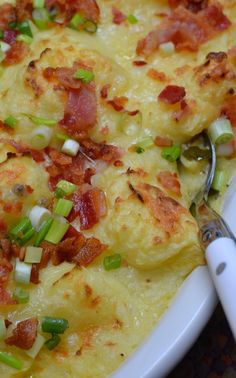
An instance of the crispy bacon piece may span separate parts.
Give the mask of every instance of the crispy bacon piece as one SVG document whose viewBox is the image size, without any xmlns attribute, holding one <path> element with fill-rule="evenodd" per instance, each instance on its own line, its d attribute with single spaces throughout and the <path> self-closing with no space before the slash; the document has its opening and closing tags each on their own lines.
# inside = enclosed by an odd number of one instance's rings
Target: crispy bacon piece
<svg viewBox="0 0 236 378">
<path fill-rule="evenodd" d="M 92 237 L 93 238 L 87 239 L 87 240 L 85 244 L 79 251 L 73 259 L 73 262 L 80 266 L 87 266 L 93 262 L 97 257 L 103 253 L 106 248 L 107 247 L 103 244 L 97 239 Z"/>
<path fill-rule="evenodd" d="M 111 86 L 110 84 L 107 84 L 103 86 L 100 92 L 101 98 L 105 99 L 106 98 L 108 97 L 108 90 L 109 90 Z"/>
<path fill-rule="evenodd" d="M 121 158 L 123 155 L 123 151 L 119 148 L 115 146 L 111 145 L 108 145 L 104 143 L 96 143 L 89 139 L 82 141 L 81 144 L 84 153 L 89 157 L 94 160 L 101 159 L 106 162 L 108 163 L 112 163 L 116 160 Z"/>
<path fill-rule="evenodd" d="M 30 282 L 34 284 L 38 284 L 40 283 L 39 276 L 39 271 L 40 267 L 39 264 L 33 263 L 35 264 L 32 264 L 31 276 L 30 277 Z"/>
<path fill-rule="evenodd" d="M 172 198 L 166 195 L 158 188 L 154 186 L 144 183 L 140 183 L 135 189 L 139 194 L 144 202 L 147 206 L 154 217 L 159 223 L 161 228 L 168 233 L 175 232 L 179 223 L 180 217 L 182 213 L 186 213 L 188 211 L 179 204 L 179 203 Z"/>
<path fill-rule="evenodd" d="M 165 103 L 170 104 L 175 104 L 179 102 L 185 97 L 186 93 L 185 88 L 183 87 L 178 86 L 174 85 L 168 85 L 162 90 L 158 97 L 159 100 Z"/>
<path fill-rule="evenodd" d="M 8 292 L 2 287 L 0 287 L 0 306 L 3 305 L 10 305 L 17 304 L 17 301 L 13 299 L 12 298 L 11 294 Z"/>
<path fill-rule="evenodd" d="M 74 14 L 79 13 L 80 13 L 87 19 L 93 20 L 93 21 L 97 22 L 99 21 L 100 11 L 96 1 L 94 0 L 46 0 L 46 5 L 49 10 L 56 8 L 59 8 L 60 12 L 65 16 L 65 23 L 69 23 Z"/>
<path fill-rule="evenodd" d="M 124 96 L 119 96 L 121 97 L 115 97 L 111 100 L 108 100 L 107 103 L 113 107 L 117 112 L 123 111 L 124 109 L 125 104 L 128 102 L 128 98 Z"/>
<path fill-rule="evenodd" d="M 167 80 L 167 77 L 164 72 L 161 72 L 156 70 L 152 68 L 147 72 L 147 76 L 154 80 L 162 82 Z"/>
<path fill-rule="evenodd" d="M 125 14 L 118 9 L 119 8 L 113 7 L 112 6 L 112 10 L 113 20 L 112 18 L 113 23 L 114 23 L 118 25 L 122 24 L 126 19 L 126 18 Z"/>
<path fill-rule="evenodd" d="M 159 147 L 168 147 L 173 145 L 173 141 L 169 138 L 167 137 L 157 136 L 154 141 L 155 145 Z"/>
<path fill-rule="evenodd" d="M 5 339 L 5 343 L 9 345 L 15 345 L 15 346 L 25 350 L 29 350 L 33 345 L 37 336 L 37 330 L 38 322 L 37 318 L 33 317 L 22 321 L 17 323 L 16 327 L 13 331 L 13 335 Z"/>
<path fill-rule="evenodd" d="M 16 20 L 16 14 L 15 7 L 11 4 L 7 3 L 0 5 L 0 29 L 5 30 L 9 28 L 9 23 L 17 21 Z"/>
<path fill-rule="evenodd" d="M 180 5 L 182 5 L 189 10 L 194 13 L 196 13 L 200 11 L 201 10 L 205 9 L 208 5 L 209 0 L 168 0 L 171 8 L 175 8 Z"/>
<path fill-rule="evenodd" d="M 166 171 L 162 171 L 157 175 L 157 179 L 160 184 L 166 189 L 174 193 L 178 196 L 182 195 L 181 194 L 180 187 L 180 182 L 179 182 L 177 174 L 172 172 Z"/>
<path fill-rule="evenodd" d="M 13 266 L 12 265 L 6 258 L 2 257 L 0 259 L 0 285 L 1 285 L 5 284 L 8 280 L 11 272 L 13 270 Z"/>
<path fill-rule="evenodd" d="M 7 66 L 13 65 L 18 63 L 22 61 L 25 58 L 29 51 L 29 47 L 25 43 L 17 41 L 16 42 L 12 44 L 11 48 L 6 52 L 6 56 L 3 62 L 4 65 Z"/>
<path fill-rule="evenodd" d="M 221 116 L 226 116 L 230 121 L 233 126 L 236 127 L 236 96 L 234 95 L 227 99 L 224 103 L 221 110 Z"/>
<path fill-rule="evenodd" d="M 73 221 L 78 215 L 79 217 L 81 226 L 81 230 L 87 230 L 91 228 L 99 222 L 100 218 L 106 215 L 107 210 L 105 196 L 103 191 L 97 188 L 90 187 L 89 185 L 85 185 L 84 188 L 80 189 L 76 192 L 74 194 L 72 198 L 74 206 L 69 216 L 69 222 Z"/>
<path fill-rule="evenodd" d="M 223 13 L 221 5 L 217 3 L 210 5 L 204 9 L 195 14 L 182 6 L 178 6 L 169 16 L 165 18 L 157 30 L 152 31 L 143 39 L 138 42 L 137 50 L 137 54 L 140 55 L 148 56 L 158 48 L 160 44 L 171 41 L 174 43 L 177 50 L 185 50 L 196 51 L 200 45 L 213 37 L 219 33 L 227 29 L 231 24 L 228 18 Z"/>
<path fill-rule="evenodd" d="M 141 67 L 147 65 L 147 62 L 143 60 L 135 60 L 137 61 L 133 61 L 133 65 L 139 67 Z"/>
<path fill-rule="evenodd" d="M 32 15 L 33 7 L 32 0 L 16 0 L 16 9 L 17 19 L 18 21 L 22 21 L 33 18 L 32 17 Z"/>
</svg>

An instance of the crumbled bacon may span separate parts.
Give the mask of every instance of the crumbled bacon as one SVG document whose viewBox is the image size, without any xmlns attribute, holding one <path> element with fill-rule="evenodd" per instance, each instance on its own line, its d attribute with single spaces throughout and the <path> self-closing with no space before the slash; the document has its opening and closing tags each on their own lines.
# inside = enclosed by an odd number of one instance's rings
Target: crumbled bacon
<svg viewBox="0 0 236 378">
<path fill-rule="evenodd" d="M 111 100 L 108 100 L 107 103 L 113 107 L 117 112 L 123 111 L 124 109 L 125 104 L 128 102 L 128 98 L 124 96 L 119 96 L 121 97 L 115 97 Z"/>
<path fill-rule="evenodd" d="M 187 210 L 184 208 L 176 201 L 172 198 L 164 194 L 158 187 L 152 186 L 148 184 L 140 183 L 135 189 L 139 194 L 144 202 L 147 206 L 154 217 L 158 222 L 163 230 L 169 233 L 175 232 L 180 220 L 181 213 L 186 213 Z"/>
<path fill-rule="evenodd" d="M 89 139 L 82 141 L 81 144 L 84 153 L 90 158 L 94 160 L 101 159 L 106 162 L 108 163 L 112 163 L 116 160 L 122 157 L 123 153 L 123 151 L 119 148 L 113 145 L 108 145 L 104 143 L 96 143 Z"/>
<path fill-rule="evenodd" d="M 16 328 L 13 329 L 13 335 L 5 339 L 5 343 L 9 345 L 13 345 L 17 347 L 25 350 L 29 350 L 33 345 L 36 339 L 37 335 L 37 330 L 38 322 L 37 318 L 33 317 L 35 318 L 30 318 L 19 322 L 17 323 Z"/>
<path fill-rule="evenodd" d="M 91 237 L 93 238 L 87 239 L 87 240 L 85 244 L 79 251 L 75 257 L 73 258 L 73 262 L 74 262 L 80 266 L 85 266 L 85 267 L 92 263 L 99 255 L 103 253 L 106 248 L 106 246 L 101 243 L 98 239 Z"/>
<path fill-rule="evenodd" d="M 103 86 L 100 92 L 101 96 L 101 98 L 105 99 L 106 98 L 108 97 L 108 90 L 109 90 L 111 86 L 110 84 L 107 84 Z"/>
<path fill-rule="evenodd" d="M 179 102 L 185 97 L 186 93 L 185 88 L 183 87 L 178 86 L 174 85 L 168 85 L 162 90 L 158 97 L 159 100 L 168 104 L 175 104 Z"/>
<path fill-rule="evenodd" d="M 170 7 L 175 8 L 180 5 L 182 5 L 189 10 L 194 13 L 196 13 L 206 8 L 208 5 L 209 0 L 168 0 L 169 2 Z"/>
<path fill-rule="evenodd" d="M 167 77 L 164 72 L 157 71 L 157 70 L 152 68 L 147 72 L 147 76 L 157 81 L 158 81 L 162 82 L 167 80 Z"/>
<path fill-rule="evenodd" d="M 139 66 L 137 67 L 141 66 L 139 67 L 147 65 L 147 62 L 143 60 L 135 60 L 137 61 L 133 61 L 133 65 L 135 66 Z"/>
<path fill-rule="evenodd" d="M 10 274 L 13 269 L 13 267 L 11 263 L 5 258 L 3 257 L 4 258 L 0 258 L 0 285 L 2 285 L 8 281 Z"/>
<path fill-rule="evenodd" d="M 31 272 L 30 281 L 31 283 L 38 284 L 40 283 L 39 276 L 39 268 L 40 268 L 39 264 L 34 263 L 33 265 L 32 263 L 32 268 Z"/>
<path fill-rule="evenodd" d="M 162 171 L 157 175 L 157 179 L 160 184 L 166 189 L 174 193 L 178 196 L 182 195 L 181 194 L 180 187 L 180 183 L 177 175 L 178 174 L 167 171 Z"/>
<path fill-rule="evenodd" d="M 13 299 L 12 298 L 11 294 L 8 292 L 2 287 L 0 287 L 0 305 L 10 305 L 17 304 L 17 301 Z"/>
<path fill-rule="evenodd" d="M 5 30 L 9 28 L 9 23 L 17 21 L 16 20 L 16 13 L 15 8 L 12 4 L 8 3 L 7 3 L 0 5 L 0 29 Z"/>
<path fill-rule="evenodd" d="M 221 111 L 220 115 L 222 116 L 226 116 L 230 121 L 233 126 L 236 127 L 236 96 L 234 95 L 227 99 L 226 100 L 223 105 L 221 109 Z"/>
<path fill-rule="evenodd" d="M 16 0 L 16 7 L 17 19 L 18 21 L 22 21 L 33 18 L 32 17 L 32 15 L 33 7 L 32 0 Z"/>
<path fill-rule="evenodd" d="M 118 8 L 114 7 L 112 7 L 113 23 L 120 25 L 122 23 L 126 20 L 126 17 L 123 12 L 121 12 Z"/>
<path fill-rule="evenodd" d="M 6 52 L 6 56 L 3 62 L 4 66 L 8 66 L 21 62 L 26 56 L 28 54 L 29 48 L 26 44 L 22 42 L 16 41 L 16 42 L 12 44 L 11 48 Z"/>
<path fill-rule="evenodd" d="M 90 187 L 89 185 L 85 185 L 85 190 L 80 188 L 77 192 L 75 192 L 72 198 L 74 205 L 72 210 L 69 216 L 69 222 L 73 221 L 78 215 L 80 220 L 81 230 L 86 230 L 91 228 L 98 223 L 101 217 L 105 216 L 107 211 L 106 204 L 105 196 L 103 191 L 97 188 Z"/>
<path fill-rule="evenodd" d="M 167 137 L 157 136 L 154 141 L 155 145 L 159 147 L 168 147 L 173 145 L 173 143 L 172 139 L 171 139 Z"/>
<path fill-rule="evenodd" d="M 210 5 L 204 9 L 195 14 L 182 6 L 179 6 L 167 17 L 163 21 L 157 29 L 151 32 L 143 39 L 138 42 L 137 50 L 137 54 L 140 55 L 148 56 L 158 48 L 160 44 L 170 41 L 174 43 L 177 50 L 186 50 L 194 51 L 198 50 L 199 45 L 210 39 L 220 32 L 225 30 L 232 24 L 222 11 L 221 5 L 217 3 Z"/>
</svg>

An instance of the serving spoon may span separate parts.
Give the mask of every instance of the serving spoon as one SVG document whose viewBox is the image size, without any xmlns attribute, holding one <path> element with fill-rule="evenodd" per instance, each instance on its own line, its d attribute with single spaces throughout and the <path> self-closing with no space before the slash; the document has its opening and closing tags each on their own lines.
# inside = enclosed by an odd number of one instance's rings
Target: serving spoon
<svg viewBox="0 0 236 378">
<path fill-rule="evenodd" d="M 216 156 L 215 147 L 207 133 L 204 132 L 200 134 L 205 144 L 210 152 L 210 162 L 206 180 L 204 186 L 201 188 L 192 202 L 194 206 L 194 216 L 196 219 L 200 230 L 199 235 L 201 244 L 204 250 L 209 271 L 230 326 L 235 340 L 236 340 L 236 260 L 236 240 L 232 232 L 222 217 L 211 208 L 208 202 L 208 196 L 213 180 L 216 167 Z"/>
</svg>

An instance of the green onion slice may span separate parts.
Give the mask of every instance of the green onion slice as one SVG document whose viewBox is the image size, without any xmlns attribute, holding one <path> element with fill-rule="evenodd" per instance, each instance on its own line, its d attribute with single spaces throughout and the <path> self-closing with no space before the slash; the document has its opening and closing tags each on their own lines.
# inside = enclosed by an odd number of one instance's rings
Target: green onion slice
<svg viewBox="0 0 236 378">
<path fill-rule="evenodd" d="M 77 79 L 79 79 L 83 81 L 84 83 L 89 84 L 94 78 L 94 73 L 91 71 L 83 69 L 79 69 L 75 72 L 74 77 Z"/>
<path fill-rule="evenodd" d="M 24 21 L 18 24 L 18 28 L 21 34 L 26 35 L 31 38 L 33 38 L 33 36 L 30 25 L 28 20 L 24 20 Z"/>
<path fill-rule="evenodd" d="M 45 4 L 45 0 L 33 0 L 33 7 L 36 8 L 44 8 Z"/>
<path fill-rule="evenodd" d="M 64 180 L 60 180 L 57 184 L 57 186 L 55 187 L 62 189 L 66 195 L 70 195 L 74 193 L 77 189 L 78 188 L 77 185 L 74 184 L 68 181 Z"/>
<path fill-rule="evenodd" d="M 48 146 L 51 140 L 53 132 L 51 128 L 47 126 L 41 126 L 39 127 L 38 127 L 32 132 L 31 137 L 31 144 L 33 148 L 38 149 L 43 149 Z"/>
<path fill-rule="evenodd" d="M 50 21 L 50 17 L 49 13 L 46 8 L 35 8 L 32 13 L 32 17 L 34 22 L 36 25 L 40 30 L 44 30 L 48 28 L 48 24 Z"/>
<path fill-rule="evenodd" d="M 12 21 L 8 23 L 9 28 L 11 29 L 15 29 L 17 26 L 17 22 L 16 21 Z"/>
<path fill-rule="evenodd" d="M 13 116 L 8 116 L 4 121 L 5 124 L 10 127 L 13 128 L 16 126 L 17 126 L 18 122 L 18 120 Z"/>
<path fill-rule="evenodd" d="M 10 235 L 15 237 L 19 237 L 23 235 L 24 235 L 24 233 L 28 231 L 32 226 L 30 219 L 27 217 L 25 217 L 10 231 Z"/>
<path fill-rule="evenodd" d="M 28 246 L 26 249 L 26 251 L 24 261 L 27 263 L 40 263 L 42 257 L 43 249 L 39 247 L 32 246 Z"/>
<path fill-rule="evenodd" d="M 29 302 L 29 292 L 21 288 L 16 288 L 13 294 L 13 298 L 19 302 L 17 303 L 24 304 Z"/>
<path fill-rule="evenodd" d="M 92 33 L 96 33 L 97 29 L 97 24 L 92 20 L 86 20 L 84 23 L 84 27 L 83 27 L 85 31 L 92 34 Z"/>
<path fill-rule="evenodd" d="M 161 154 L 163 158 L 171 162 L 175 162 L 180 157 L 181 153 L 181 147 L 178 145 L 174 145 L 170 147 L 164 147 L 162 150 L 162 154 Z"/>
<path fill-rule="evenodd" d="M 6 337 L 7 331 L 6 324 L 5 326 L 5 321 L 3 317 L 0 317 L 0 340 L 2 340 Z"/>
<path fill-rule="evenodd" d="M 13 368 L 20 370 L 23 368 L 23 362 L 17 358 L 5 352 L 1 351 L 0 352 L 0 361 Z"/>
<path fill-rule="evenodd" d="M 225 187 L 227 183 L 227 175 L 225 171 L 220 170 L 216 170 L 215 173 L 211 188 L 217 191 L 221 192 Z"/>
<path fill-rule="evenodd" d="M 62 133 L 56 133 L 56 137 L 60 140 L 65 141 L 71 138 L 67 135 Z"/>
<path fill-rule="evenodd" d="M 131 14 L 127 16 L 127 20 L 132 24 L 136 24 L 138 21 L 138 19 L 133 15 Z"/>
<path fill-rule="evenodd" d="M 31 274 L 32 266 L 31 264 L 27 264 L 23 262 L 22 262 L 18 259 L 16 259 L 15 267 L 14 276 L 15 281 L 22 284 L 29 284 L 30 282 L 30 278 Z"/>
<path fill-rule="evenodd" d="M 76 13 L 72 18 L 70 22 L 70 26 L 75 29 L 77 29 L 79 26 L 84 25 L 84 24 L 86 20 L 80 13 Z"/>
<path fill-rule="evenodd" d="M 40 117 L 35 116 L 27 113 L 22 113 L 22 115 L 23 115 L 30 119 L 33 123 L 37 125 L 40 125 L 45 126 L 43 125 L 49 126 L 53 126 L 57 124 L 57 121 L 53 119 L 48 119 Z"/>
<path fill-rule="evenodd" d="M 17 241 L 17 242 L 20 246 L 24 246 L 35 234 L 35 230 L 32 226 L 24 235 L 22 238 L 18 238 Z"/>
<path fill-rule="evenodd" d="M 21 35 L 18 35 L 16 39 L 17 39 L 17 41 L 23 42 L 27 44 L 31 44 L 33 40 L 33 38 L 29 37 L 30 36 L 23 34 L 19 34 Z"/>
<path fill-rule="evenodd" d="M 143 149 L 149 148 L 154 146 L 154 144 L 155 146 L 154 141 L 152 137 L 146 137 L 142 139 L 137 143 L 137 147 L 141 147 Z"/>
<path fill-rule="evenodd" d="M 61 334 L 65 332 L 65 331 L 69 326 L 68 320 L 67 320 L 63 318 L 59 318 L 46 316 L 44 317 L 43 317 L 41 326 L 43 332 L 55 334 Z"/>
<path fill-rule="evenodd" d="M 55 205 L 54 213 L 62 216 L 67 217 L 71 211 L 73 206 L 73 202 L 69 200 L 61 198 L 57 201 L 56 207 Z"/>
<path fill-rule="evenodd" d="M 54 219 L 52 224 L 45 238 L 45 240 L 54 244 L 58 244 L 61 240 L 67 231 L 69 227 L 69 224 L 64 218 L 63 221 L 62 221 L 55 219 Z"/>
<path fill-rule="evenodd" d="M 4 37 L 4 32 L 1 28 L 0 30 L 0 39 L 3 39 Z"/>
<path fill-rule="evenodd" d="M 136 147 L 136 152 L 139 154 L 143 153 L 144 151 L 145 153 L 145 149 L 139 146 Z"/>
<path fill-rule="evenodd" d="M 35 358 L 44 344 L 45 342 L 45 338 L 40 334 L 38 334 L 34 343 L 31 349 L 27 350 L 25 350 L 25 353 L 31 357 L 31 358 Z"/>
<path fill-rule="evenodd" d="M 34 244 L 35 247 L 39 247 L 41 243 L 45 238 L 49 230 L 50 229 L 53 222 L 53 218 L 49 218 L 48 220 L 44 222 L 39 230 L 39 231 L 36 236 Z"/>
<path fill-rule="evenodd" d="M 107 272 L 108 271 L 120 268 L 121 264 L 121 255 L 119 254 L 115 254 L 111 256 L 106 256 L 103 261 L 104 268 Z"/>
<path fill-rule="evenodd" d="M 221 117 L 216 120 L 209 126 L 208 133 L 211 139 L 214 144 L 221 144 L 229 142 L 234 136 L 232 128 L 231 123 L 227 118 Z"/>
<path fill-rule="evenodd" d="M 52 350 L 60 343 L 61 339 L 59 335 L 57 334 L 52 334 L 52 337 L 48 340 L 45 342 L 45 347 L 46 345 L 47 349 Z"/>
<path fill-rule="evenodd" d="M 55 193 L 55 197 L 58 199 L 62 198 L 66 196 L 66 193 L 60 188 L 56 188 Z"/>
</svg>

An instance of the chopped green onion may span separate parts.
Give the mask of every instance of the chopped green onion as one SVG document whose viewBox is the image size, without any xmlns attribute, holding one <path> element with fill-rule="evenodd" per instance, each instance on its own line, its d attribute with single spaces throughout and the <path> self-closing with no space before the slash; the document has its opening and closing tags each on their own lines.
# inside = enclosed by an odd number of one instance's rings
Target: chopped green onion
<svg viewBox="0 0 236 378">
<path fill-rule="evenodd" d="M 76 141 L 72 139 L 69 139 L 64 142 L 64 143 L 61 150 L 65 153 L 69 155 L 74 157 L 75 156 L 78 154 L 80 148 L 80 144 Z"/>
<path fill-rule="evenodd" d="M 59 335 L 57 334 L 52 334 L 52 337 L 48 340 L 45 342 L 45 347 L 46 345 L 47 349 L 52 350 L 60 343 L 61 339 Z"/>
<path fill-rule="evenodd" d="M 26 251 L 24 261 L 27 263 L 38 263 L 40 262 L 42 257 L 43 249 L 39 247 L 29 246 L 26 249 Z"/>
<path fill-rule="evenodd" d="M 18 239 L 17 238 L 17 242 L 20 246 L 24 246 L 35 234 L 35 230 L 33 227 L 27 231 L 22 238 Z"/>
<path fill-rule="evenodd" d="M 11 45 L 3 41 L 0 41 L 0 50 L 5 53 L 6 52 L 11 48 Z"/>
<path fill-rule="evenodd" d="M 24 284 L 29 284 L 30 282 L 30 278 L 31 274 L 32 266 L 31 264 L 27 264 L 24 262 L 22 262 L 18 259 L 16 259 L 14 275 L 14 278 L 16 282 Z"/>
<path fill-rule="evenodd" d="M 29 218 L 33 227 L 38 231 L 43 222 L 44 222 L 50 218 L 51 214 L 51 212 L 47 209 L 43 207 L 36 205 L 31 210 L 29 214 Z"/>
<path fill-rule="evenodd" d="M 0 39 L 3 39 L 4 37 L 4 32 L 1 28 L 0 30 Z"/>
<path fill-rule="evenodd" d="M 62 189 L 66 195 L 70 195 L 74 193 L 77 189 L 77 185 L 74 184 L 68 181 L 64 180 L 60 180 L 57 184 L 56 187 Z"/>
<path fill-rule="evenodd" d="M 17 26 L 17 22 L 16 21 L 12 21 L 8 23 L 9 28 L 11 29 L 15 29 Z"/>
<path fill-rule="evenodd" d="M 87 84 L 91 82 L 94 78 L 94 73 L 91 71 L 83 69 L 79 69 L 75 72 L 74 76 L 76 79 L 80 79 L 81 80 L 85 83 Z"/>
<path fill-rule="evenodd" d="M 42 331 L 48 333 L 57 334 L 61 334 L 65 332 L 65 331 L 69 326 L 68 320 L 61 318 L 60 318 L 45 316 L 44 318 L 43 316 L 41 327 L 42 325 Z"/>
<path fill-rule="evenodd" d="M 35 8 L 32 13 L 32 17 L 34 22 L 36 25 L 40 30 L 44 30 L 47 29 L 49 21 L 50 21 L 50 16 L 48 10 L 45 8 Z"/>
<path fill-rule="evenodd" d="M 137 147 L 141 147 L 143 149 L 149 148 L 154 146 L 155 145 L 152 137 L 146 137 L 144 138 L 137 143 Z"/>
<path fill-rule="evenodd" d="M 170 147 L 164 147 L 162 150 L 162 154 L 161 154 L 163 158 L 171 162 L 173 162 L 180 158 L 181 152 L 181 147 L 177 145 L 174 145 Z"/>
<path fill-rule="evenodd" d="M 225 188 L 227 181 L 227 176 L 225 171 L 220 170 L 216 170 L 215 173 L 211 188 L 215 190 L 220 192 Z"/>
<path fill-rule="evenodd" d="M 136 152 L 139 154 L 143 153 L 144 151 L 145 153 L 145 149 L 139 146 L 136 147 Z"/>
<path fill-rule="evenodd" d="M 209 126 L 208 132 L 211 139 L 214 144 L 221 144 L 226 143 L 231 140 L 234 136 L 232 128 L 231 123 L 227 118 L 222 117 L 217 119 Z"/>
<path fill-rule="evenodd" d="M 42 224 L 41 228 L 40 228 L 35 240 L 34 245 L 35 247 L 39 247 L 41 243 L 45 238 L 53 222 L 53 218 L 50 218 Z"/>
<path fill-rule="evenodd" d="M 18 120 L 14 117 L 12 116 L 8 116 L 10 117 L 7 117 L 4 121 L 5 124 L 10 127 L 13 128 L 18 124 Z"/>
<path fill-rule="evenodd" d="M 58 244 L 61 240 L 67 231 L 69 227 L 69 223 L 65 221 L 62 222 L 56 219 L 54 219 L 50 229 L 49 230 L 45 238 L 45 240 L 54 244 Z"/>
<path fill-rule="evenodd" d="M 103 261 L 104 269 L 107 271 L 116 269 L 120 268 L 121 264 L 121 255 L 119 254 L 115 254 L 111 256 L 106 256 Z"/>
<path fill-rule="evenodd" d="M 86 19 L 88 20 L 85 20 L 83 27 L 84 30 L 89 33 L 95 33 L 97 30 L 97 24 L 92 20 Z"/>
<path fill-rule="evenodd" d="M 13 294 L 13 298 L 19 302 L 17 303 L 24 304 L 29 302 L 29 292 L 21 288 L 16 288 Z"/>
<path fill-rule="evenodd" d="M 66 196 L 66 193 L 60 188 L 56 188 L 55 193 L 54 193 L 56 198 L 58 199 L 62 198 Z"/>
<path fill-rule="evenodd" d="M 45 338 L 42 335 L 38 334 L 34 343 L 31 349 L 27 350 L 25 350 L 25 353 L 31 357 L 31 358 L 35 358 L 41 349 L 45 342 Z"/>
<path fill-rule="evenodd" d="M 52 119 L 48 119 L 40 117 L 35 116 L 27 113 L 22 113 L 22 115 L 23 115 L 30 119 L 34 124 L 39 125 L 53 126 L 57 124 L 57 121 Z"/>
<path fill-rule="evenodd" d="M 23 362 L 17 358 L 5 352 L 1 351 L 0 352 L 0 361 L 13 368 L 20 370 L 23 368 Z"/>
<path fill-rule="evenodd" d="M 131 14 L 127 16 L 127 20 L 132 24 L 136 24 L 138 21 L 138 19 L 133 15 Z"/>
<path fill-rule="evenodd" d="M 40 126 L 33 131 L 31 135 L 31 144 L 33 148 L 38 149 L 43 149 L 48 146 L 51 140 L 53 132 L 52 129 L 46 126 Z"/>
<path fill-rule="evenodd" d="M 6 337 L 7 331 L 6 324 L 5 326 L 5 321 L 3 317 L 0 317 L 0 340 L 2 340 Z"/>
<path fill-rule="evenodd" d="M 30 219 L 28 217 L 25 217 L 10 231 L 10 235 L 16 237 L 20 237 L 32 227 L 32 225 Z"/>
<path fill-rule="evenodd" d="M 31 44 L 33 40 L 34 39 L 25 34 L 21 34 L 19 35 L 18 35 L 16 39 L 17 39 L 17 41 L 26 43 L 27 44 Z"/>
<path fill-rule="evenodd" d="M 71 138 L 65 134 L 61 133 L 56 133 L 56 137 L 60 140 L 65 141 Z"/>
<path fill-rule="evenodd" d="M 26 35 L 29 37 L 33 38 L 33 36 L 30 25 L 28 20 L 25 20 L 19 24 L 18 27 L 19 30 L 21 34 Z"/>
<path fill-rule="evenodd" d="M 60 198 L 57 203 L 54 210 L 54 213 L 62 216 L 67 217 L 71 211 L 73 206 L 73 202 L 69 200 Z"/>
<path fill-rule="evenodd" d="M 175 47 L 174 43 L 170 42 L 165 42 L 167 43 L 163 43 L 159 45 L 159 51 L 164 55 L 172 55 L 175 51 Z"/>
<path fill-rule="evenodd" d="M 77 27 L 83 25 L 84 25 L 86 19 L 79 13 L 76 13 L 72 18 L 70 22 L 70 26 L 75 29 L 79 28 Z"/>
<path fill-rule="evenodd" d="M 36 8 L 44 8 L 45 4 L 45 0 L 33 0 L 33 7 Z"/>
</svg>

